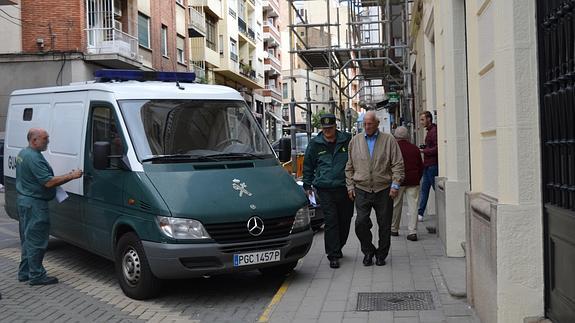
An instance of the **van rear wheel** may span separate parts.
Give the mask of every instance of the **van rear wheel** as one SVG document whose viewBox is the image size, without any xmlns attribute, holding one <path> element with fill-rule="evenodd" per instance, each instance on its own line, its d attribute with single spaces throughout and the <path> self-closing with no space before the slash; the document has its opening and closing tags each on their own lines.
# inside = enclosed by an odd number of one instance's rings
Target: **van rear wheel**
<svg viewBox="0 0 575 323">
<path fill-rule="evenodd" d="M 261 273 L 262 275 L 267 276 L 285 276 L 293 271 L 293 270 L 296 266 L 298 262 L 299 261 L 295 261 L 271 267 L 260 268 L 258 269 Z"/>
<path fill-rule="evenodd" d="M 134 299 L 141 300 L 148 299 L 156 296 L 160 289 L 160 280 L 154 276 L 150 269 L 141 241 L 136 234 L 132 232 L 128 232 L 120 237 L 116 248 L 115 261 L 115 267 L 117 276 L 121 287 L 126 296 Z"/>
</svg>

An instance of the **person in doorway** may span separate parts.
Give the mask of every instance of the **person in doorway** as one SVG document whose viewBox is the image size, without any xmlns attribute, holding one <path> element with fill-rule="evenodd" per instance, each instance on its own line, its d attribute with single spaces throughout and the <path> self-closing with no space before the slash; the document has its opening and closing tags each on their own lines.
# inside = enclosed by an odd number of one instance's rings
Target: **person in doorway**
<svg viewBox="0 0 575 323">
<path fill-rule="evenodd" d="M 437 126 L 433 122 L 433 117 L 430 111 L 421 112 L 419 121 L 421 126 L 426 128 L 427 132 L 425 139 L 425 145 L 420 146 L 421 153 L 423 154 L 424 158 L 423 162 L 424 166 L 423 176 L 421 184 L 421 189 L 418 212 L 418 220 L 422 222 L 425 212 L 431 187 L 435 190 L 435 178 L 438 174 L 438 158 L 437 135 Z"/>
<path fill-rule="evenodd" d="M 395 129 L 394 135 L 399 145 L 402 155 L 405 171 L 405 177 L 397 196 L 394 200 L 393 218 L 391 232 L 391 236 L 398 236 L 403 206 L 403 200 L 405 195 L 407 201 L 409 218 L 407 239 L 413 241 L 417 241 L 417 203 L 419 195 L 420 186 L 423 170 L 423 163 L 421 158 L 421 154 L 417 146 L 413 144 L 409 141 L 409 133 L 406 127 L 401 126 Z"/>
<path fill-rule="evenodd" d="M 324 236 L 325 250 L 331 268 L 340 268 L 339 259 L 343 257 L 342 250 L 348 238 L 351 220 L 353 216 L 353 202 L 348 199 L 346 187 L 345 168 L 348 158 L 348 146 L 352 135 L 336 130 L 336 117 L 332 114 L 324 114 L 320 119 L 322 130 L 316 137 L 312 138 L 306 149 L 303 168 L 303 185 L 309 197 L 313 193 L 312 186 L 316 189 L 325 219 L 325 232 Z"/>
<path fill-rule="evenodd" d="M 73 170 L 67 174 L 55 177 L 51 167 L 44 157 L 41 152 L 46 150 L 49 142 L 49 135 L 44 129 L 32 128 L 27 135 L 29 146 L 21 150 L 16 159 L 16 181 L 17 201 L 21 247 L 21 260 L 18 272 L 18 280 L 22 282 L 29 281 L 29 285 L 46 285 L 58 283 L 58 278 L 47 276 L 46 271 L 42 264 L 45 252 L 48 244 L 50 224 L 48 202 L 54 198 L 56 193 L 56 187 L 82 176 L 82 170 Z"/>
<path fill-rule="evenodd" d="M 349 198 L 355 201 L 357 215 L 355 223 L 356 234 L 361 244 L 361 250 L 364 255 L 363 264 L 370 267 L 373 263 L 373 257 L 376 256 L 376 265 L 383 266 L 390 249 L 390 237 L 393 206 L 392 199 L 397 197 L 404 174 L 404 166 L 400 148 L 393 136 L 379 131 L 379 120 L 373 111 L 368 111 L 364 117 L 364 132 L 354 136 L 350 142 L 348 161 L 346 167 L 346 181 Z M 373 245 L 371 232 L 372 224 L 370 217 L 371 209 L 375 210 L 378 227 L 378 249 Z"/>
</svg>

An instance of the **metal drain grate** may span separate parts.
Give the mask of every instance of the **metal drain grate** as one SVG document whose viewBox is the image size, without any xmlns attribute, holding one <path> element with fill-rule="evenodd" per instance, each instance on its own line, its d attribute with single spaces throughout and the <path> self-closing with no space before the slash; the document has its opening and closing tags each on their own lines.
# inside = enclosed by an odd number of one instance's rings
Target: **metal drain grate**
<svg viewBox="0 0 575 323">
<path fill-rule="evenodd" d="M 358 294 L 357 306 L 356 311 L 394 311 L 417 310 L 434 310 L 435 308 L 432 296 L 430 291 L 418 291 L 416 292 L 381 292 L 359 293 Z"/>
</svg>

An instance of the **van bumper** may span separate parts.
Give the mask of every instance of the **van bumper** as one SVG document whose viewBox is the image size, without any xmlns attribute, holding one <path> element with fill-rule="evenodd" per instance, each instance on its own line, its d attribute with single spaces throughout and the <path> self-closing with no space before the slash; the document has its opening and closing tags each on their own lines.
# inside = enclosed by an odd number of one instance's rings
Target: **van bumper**
<svg viewBox="0 0 575 323">
<path fill-rule="evenodd" d="M 151 270 L 156 277 L 162 279 L 175 279 L 188 278 L 250 270 L 274 266 L 295 261 L 305 256 L 312 245 L 313 233 L 310 229 L 303 232 L 292 234 L 283 238 L 266 240 L 254 242 L 225 244 L 214 243 L 182 244 L 170 244 L 142 241 L 149 265 Z M 281 256 L 280 261 L 235 267 L 233 259 L 234 254 L 257 252 L 267 250 L 280 250 Z"/>
</svg>

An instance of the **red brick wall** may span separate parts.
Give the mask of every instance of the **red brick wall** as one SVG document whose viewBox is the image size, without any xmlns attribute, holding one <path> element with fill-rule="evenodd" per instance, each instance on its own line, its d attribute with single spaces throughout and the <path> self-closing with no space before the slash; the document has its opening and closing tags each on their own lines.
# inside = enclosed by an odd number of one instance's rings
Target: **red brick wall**
<svg viewBox="0 0 575 323">
<path fill-rule="evenodd" d="M 174 71 L 178 70 L 176 47 L 176 40 L 177 36 L 176 27 L 176 6 L 178 6 L 174 0 L 151 0 L 151 12 L 150 31 L 152 54 L 152 58 L 153 68 L 157 70 L 170 71 Z M 162 25 L 167 26 L 167 45 L 168 57 L 162 56 L 161 45 L 161 31 Z M 187 45 L 185 48 L 185 57 L 187 60 Z"/>
<path fill-rule="evenodd" d="M 44 40 L 44 51 L 84 51 L 85 43 L 85 23 L 84 0 L 21 0 L 22 38 L 22 51 L 28 53 L 41 51 L 36 41 L 39 37 Z"/>
</svg>

